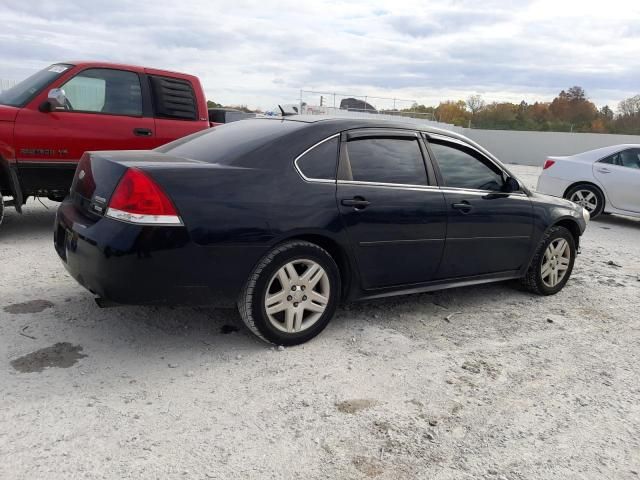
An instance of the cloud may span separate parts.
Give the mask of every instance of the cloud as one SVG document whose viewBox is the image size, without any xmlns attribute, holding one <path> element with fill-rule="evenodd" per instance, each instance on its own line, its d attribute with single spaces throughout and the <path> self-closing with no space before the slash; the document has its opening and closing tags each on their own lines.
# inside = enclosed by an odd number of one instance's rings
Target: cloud
<svg viewBox="0 0 640 480">
<path fill-rule="evenodd" d="M 217 0 L 186 0 L 178 3 L 171 0 L 100 0 L 22 1 L 4 0 L 0 5 L 3 27 L 0 33 L 0 78 L 19 79 L 53 62 L 77 59 L 98 59 L 189 72 L 199 76 L 209 97 L 218 102 L 267 107 L 298 100 L 301 89 L 410 99 L 429 105 L 446 98 L 462 98 L 479 91 L 489 100 L 550 100 L 562 89 L 581 84 L 598 104 L 611 104 L 639 92 L 640 57 L 638 50 L 640 31 L 634 19 L 640 18 L 640 5 L 616 0 L 600 3 L 571 0 L 487 1 L 444 0 L 437 3 L 418 0 L 368 0 L 299 2 L 292 0 Z"/>
</svg>

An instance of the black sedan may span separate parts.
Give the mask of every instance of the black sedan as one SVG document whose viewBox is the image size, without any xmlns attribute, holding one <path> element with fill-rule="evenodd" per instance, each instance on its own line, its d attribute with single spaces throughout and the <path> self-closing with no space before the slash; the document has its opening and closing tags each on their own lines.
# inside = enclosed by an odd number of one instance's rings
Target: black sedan
<svg viewBox="0 0 640 480">
<path fill-rule="evenodd" d="M 368 120 L 288 117 L 281 119 L 251 119 L 229 124 L 183 138 L 152 151 L 89 152 L 80 161 L 70 194 L 57 211 L 54 245 L 66 268 L 77 281 L 104 301 L 126 304 L 236 304 L 246 325 L 261 339 L 289 346 L 307 341 L 326 328 L 339 302 L 440 289 L 519 278 L 527 290 L 544 295 L 556 294 L 568 282 L 589 214 L 581 207 L 567 201 L 532 193 L 493 156 L 474 142 L 454 133 L 410 124 Z"/>
</svg>

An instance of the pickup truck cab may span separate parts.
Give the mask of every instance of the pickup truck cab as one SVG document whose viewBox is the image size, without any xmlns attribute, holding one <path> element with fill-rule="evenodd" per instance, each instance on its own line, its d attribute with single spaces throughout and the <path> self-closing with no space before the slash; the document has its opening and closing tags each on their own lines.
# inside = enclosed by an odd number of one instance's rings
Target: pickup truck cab
<svg viewBox="0 0 640 480">
<path fill-rule="evenodd" d="M 19 211 L 29 196 L 38 196 L 61 201 L 69 190 L 77 164 L 86 150 L 144 150 L 151 149 L 210 126 L 205 96 L 198 78 L 191 75 L 135 66 L 98 62 L 64 62 L 51 65 L 0 94 L 0 223 L 3 215 L 3 196 L 12 197 L 11 204 Z"/>
</svg>

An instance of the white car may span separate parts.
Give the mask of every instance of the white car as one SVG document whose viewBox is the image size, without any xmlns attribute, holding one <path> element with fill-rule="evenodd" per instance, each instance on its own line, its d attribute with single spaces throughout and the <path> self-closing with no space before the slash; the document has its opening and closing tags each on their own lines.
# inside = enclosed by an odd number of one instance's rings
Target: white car
<svg viewBox="0 0 640 480">
<path fill-rule="evenodd" d="M 566 198 L 588 210 L 592 219 L 603 213 L 612 213 L 640 217 L 640 144 L 622 144 L 593 150 L 569 156 L 548 157 L 544 164 L 542 172 L 538 180 L 537 191 L 541 193 Z"/>
</svg>

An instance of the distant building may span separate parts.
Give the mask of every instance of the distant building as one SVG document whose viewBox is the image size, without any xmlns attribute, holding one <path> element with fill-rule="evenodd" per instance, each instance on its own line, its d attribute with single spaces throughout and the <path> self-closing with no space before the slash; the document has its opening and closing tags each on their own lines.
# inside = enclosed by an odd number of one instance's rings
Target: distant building
<svg viewBox="0 0 640 480">
<path fill-rule="evenodd" d="M 351 111 L 363 111 L 378 112 L 373 106 L 366 102 L 362 100 L 354 98 L 346 98 L 340 101 L 340 109 Z"/>
</svg>

